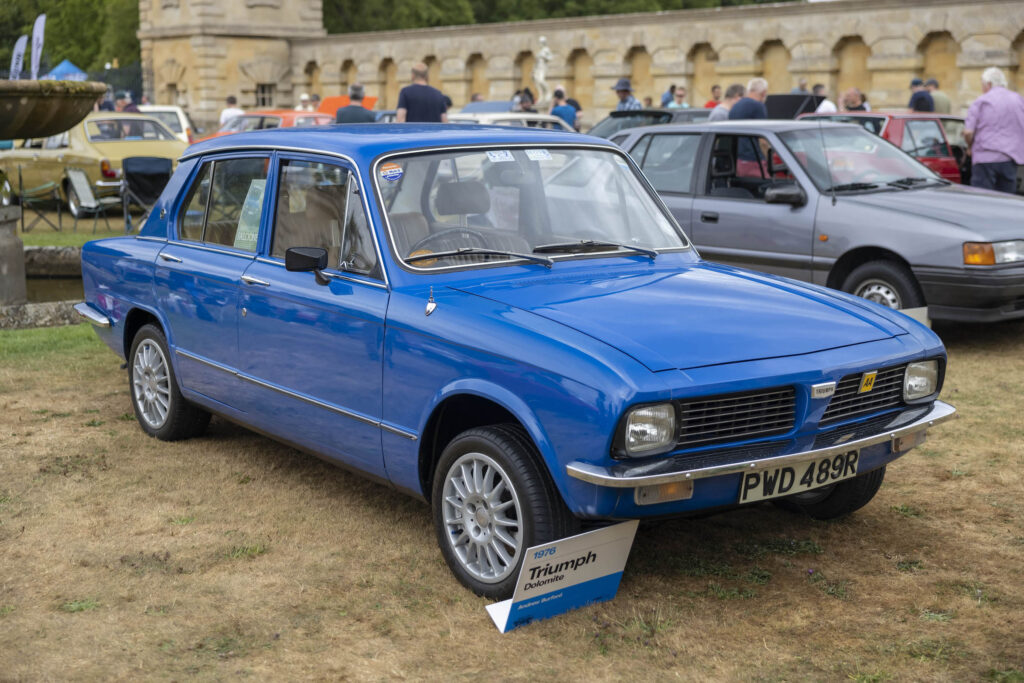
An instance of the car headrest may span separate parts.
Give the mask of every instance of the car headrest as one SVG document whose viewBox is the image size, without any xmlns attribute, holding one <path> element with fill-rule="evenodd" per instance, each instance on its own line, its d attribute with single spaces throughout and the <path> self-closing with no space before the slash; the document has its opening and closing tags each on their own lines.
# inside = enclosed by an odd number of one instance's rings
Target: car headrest
<svg viewBox="0 0 1024 683">
<path fill-rule="evenodd" d="M 439 215 L 455 215 L 486 214 L 490 209 L 490 196 L 486 187 L 480 181 L 472 181 L 449 182 L 439 186 L 436 201 L 436 210 Z"/>
<path fill-rule="evenodd" d="M 731 154 L 714 154 L 712 161 L 712 177 L 728 177 L 735 175 L 735 168 Z"/>
</svg>

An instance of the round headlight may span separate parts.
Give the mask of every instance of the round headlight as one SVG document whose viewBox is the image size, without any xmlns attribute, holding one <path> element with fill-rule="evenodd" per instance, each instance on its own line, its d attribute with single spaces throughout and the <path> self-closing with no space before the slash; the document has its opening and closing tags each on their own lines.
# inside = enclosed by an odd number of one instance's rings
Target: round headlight
<svg viewBox="0 0 1024 683">
<path fill-rule="evenodd" d="M 924 398 L 936 392 L 938 387 L 938 362 L 933 360 L 909 363 L 906 369 L 904 381 L 904 400 L 909 401 Z"/>
<path fill-rule="evenodd" d="M 676 426 L 675 409 L 673 405 L 669 403 L 639 407 L 631 410 L 627 417 L 625 437 L 625 449 L 628 455 L 635 456 L 645 455 L 669 449 L 676 442 Z"/>
</svg>

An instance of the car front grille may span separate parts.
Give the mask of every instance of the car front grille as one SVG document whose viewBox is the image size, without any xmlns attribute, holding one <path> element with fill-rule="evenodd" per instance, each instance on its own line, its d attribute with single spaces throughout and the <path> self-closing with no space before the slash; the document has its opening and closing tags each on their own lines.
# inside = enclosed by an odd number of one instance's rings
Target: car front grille
<svg viewBox="0 0 1024 683">
<path fill-rule="evenodd" d="M 795 419 L 795 391 L 793 387 L 772 389 L 682 400 L 677 403 L 680 421 L 677 447 L 692 447 L 780 435 L 788 432 L 793 428 Z"/>
<path fill-rule="evenodd" d="M 820 423 L 824 425 L 903 405 L 903 389 L 905 365 L 879 370 L 871 391 L 859 393 L 863 373 L 857 373 L 844 376 L 839 382 Z"/>
</svg>

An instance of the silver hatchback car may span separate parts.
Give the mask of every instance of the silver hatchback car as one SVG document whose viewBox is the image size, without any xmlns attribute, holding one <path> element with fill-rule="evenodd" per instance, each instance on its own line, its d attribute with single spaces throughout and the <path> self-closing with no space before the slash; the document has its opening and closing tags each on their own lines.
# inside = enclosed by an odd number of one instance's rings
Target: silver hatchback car
<svg viewBox="0 0 1024 683">
<path fill-rule="evenodd" d="M 615 140 L 632 156 L 705 258 L 807 281 L 850 292 L 890 307 L 926 315 L 935 320 L 986 322 L 1024 317 L 1024 197 L 951 184 L 892 144 L 854 125 L 798 121 L 759 121 L 649 126 L 630 130 L 625 138 Z"/>
</svg>

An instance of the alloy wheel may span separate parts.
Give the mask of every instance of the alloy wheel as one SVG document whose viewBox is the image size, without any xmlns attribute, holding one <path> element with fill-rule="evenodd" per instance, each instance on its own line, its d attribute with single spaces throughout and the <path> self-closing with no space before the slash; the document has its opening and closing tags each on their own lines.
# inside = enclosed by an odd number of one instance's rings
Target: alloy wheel
<svg viewBox="0 0 1024 683">
<path fill-rule="evenodd" d="M 146 339 L 138 345 L 133 362 L 132 378 L 134 398 L 138 412 L 151 428 L 158 429 L 166 422 L 170 406 L 171 397 L 170 380 L 166 358 L 158 344 L 151 339 Z"/>
</svg>

